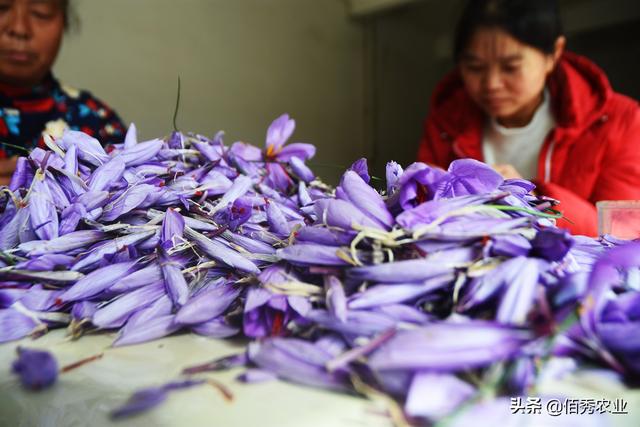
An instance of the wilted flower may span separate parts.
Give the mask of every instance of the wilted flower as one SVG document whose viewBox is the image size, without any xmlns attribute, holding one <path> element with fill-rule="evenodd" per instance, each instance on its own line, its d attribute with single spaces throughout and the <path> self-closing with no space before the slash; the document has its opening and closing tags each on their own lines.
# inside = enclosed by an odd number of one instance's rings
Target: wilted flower
<svg viewBox="0 0 640 427">
<path fill-rule="evenodd" d="M 306 298 L 299 296 L 288 296 L 280 294 L 275 294 L 262 287 L 249 288 L 244 309 L 243 328 L 245 335 L 252 337 L 277 336 L 285 335 L 290 322 L 302 319 L 312 307 Z M 286 273 L 282 267 L 273 266 L 267 268 L 260 274 L 259 279 L 263 286 L 276 285 L 297 280 L 294 275 Z"/>
<path fill-rule="evenodd" d="M 21 382 L 24 387 L 33 390 L 39 390 L 49 387 L 55 383 L 58 373 L 58 366 L 56 360 L 49 352 L 40 350 L 33 350 L 17 347 L 18 359 L 13 362 L 12 371 L 20 377 Z"/>
</svg>

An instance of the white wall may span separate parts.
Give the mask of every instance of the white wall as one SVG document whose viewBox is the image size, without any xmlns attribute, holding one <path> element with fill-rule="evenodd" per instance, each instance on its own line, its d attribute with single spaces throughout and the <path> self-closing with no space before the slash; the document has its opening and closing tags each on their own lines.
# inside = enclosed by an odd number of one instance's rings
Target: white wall
<svg viewBox="0 0 640 427">
<path fill-rule="evenodd" d="M 223 128 L 227 134 L 227 144 L 239 139 L 259 145 L 264 144 L 264 133 L 271 120 L 284 112 L 290 113 L 299 124 L 293 139 L 315 143 L 319 147 L 317 162 L 346 166 L 358 157 L 369 153 L 364 141 L 363 68 L 363 30 L 359 24 L 350 21 L 344 0 L 76 0 L 76 6 L 81 22 L 80 32 L 67 35 L 55 69 L 58 78 L 71 85 L 90 90 L 117 110 L 126 122 L 136 122 L 141 138 L 149 138 L 164 135 L 171 131 L 178 74 L 182 80 L 181 103 L 178 121 L 179 129 L 210 135 Z M 330 180 L 337 176 L 338 170 L 314 167 L 320 174 Z"/>
</svg>

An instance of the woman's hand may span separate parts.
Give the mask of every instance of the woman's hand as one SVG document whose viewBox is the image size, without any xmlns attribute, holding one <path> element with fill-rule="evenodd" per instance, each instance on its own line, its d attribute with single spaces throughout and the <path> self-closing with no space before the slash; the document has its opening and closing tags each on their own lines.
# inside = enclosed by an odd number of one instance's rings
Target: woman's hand
<svg viewBox="0 0 640 427">
<path fill-rule="evenodd" d="M 510 164 L 502 164 L 498 165 L 493 165 L 494 170 L 503 176 L 504 179 L 523 179 L 521 174 Z"/>
<path fill-rule="evenodd" d="M 10 183 L 11 177 L 16 167 L 17 155 L 13 157 L 4 159 L 0 159 L 0 185 L 7 185 Z"/>
</svg>

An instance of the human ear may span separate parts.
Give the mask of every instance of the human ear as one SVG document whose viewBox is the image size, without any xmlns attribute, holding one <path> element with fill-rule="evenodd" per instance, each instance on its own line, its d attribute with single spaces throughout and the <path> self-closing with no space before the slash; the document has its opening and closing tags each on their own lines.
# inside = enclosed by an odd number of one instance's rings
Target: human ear
<svg viewBox="0 0 640 427">
<path fill-rule="evenodd" d="M 554 45 L 553 60 L 554 66 L 560 59 L 565 49 L 566 45 L 566 37 L 562 36 L 559 36 L 556 40 Z"/>
<path fill-rule="evenodd" d="M 560 59 L 564 51 L 566 44 L 566 38 L 563 36 L 559 36 L 556 40 L 554 44 L 554 48 L 553 53 L 546 56 L 547 60 L 546 61 L 546 72 L 547 74 L 551 73 Z"/>
</svg>

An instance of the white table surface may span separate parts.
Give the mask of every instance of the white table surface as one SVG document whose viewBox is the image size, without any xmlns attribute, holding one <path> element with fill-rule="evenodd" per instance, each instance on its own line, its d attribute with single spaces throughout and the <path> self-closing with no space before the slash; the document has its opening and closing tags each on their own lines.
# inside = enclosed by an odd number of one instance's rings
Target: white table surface
<svg viewBox="0 0 640 427">
<path fill-rule="evenodd" d="M 257 384 L 244 384 L 234 380 L 243 369 L 212 373 L 200 374 L 197 378 L 212 378 L 224 384 L 234 395 L 233 401 L 227 401 L 216 388 L 206 384 L 173 392 L 163 404 L 144 414 L 121 421 L 113 422 L 108 417 L 112 409 L 124 403 L 131 393 L 140 388 L 154 386 L 178 379 L 183 368 L 242 351 L 242 345 L 228 341 L 210 339 L 191 334 L 178 335 L 144 344 L 115 348 L 109 348 L 115 334 L 87 335 L 76 341 L 67 340 L 64 330 L 54 330 L 36 340 L 27 339 L 0 345 L 0 426 L 212 426 L 231 427 L 235 426 L 322 427 L 332 426 L 343 427 L 389 427 L 391 423 L 374 403 L 354 396 L 324 391 L 273 380 Z M 16 358 L 15 348 L 19 345 L 26 347 L 47 349 L 55 355 L 61 367 L 104 351 L 102 358 L 60 375 L 56 384 L 50 388 L 36 393 L 23 390 L 16 376 L 10 373 L 11 362 Z"/>
<path fill-rule="evenodd" d="M 63 330 L 54 330 L 36 340 L 27 339 L 0 345 L 0 426 L 22 427 L 33 426 L 170 426 L 271 427 L 389 427 L 393 425 L 381 405 L 358 397 L 300 386 L 280 381 L 272 381 L 256 384 L 244 384 L 234 380 L 243 369 L 201 374 L 197 378 L 212 378 L 225 385 L 235 397 L 227 402 L 216 388 L 206 384 L 171 393 L 165 403 L 144 414 L 117 422 L 109 420 L 110 411 L 124 403 L 134 391 L 180 379 L 180 371 L 184 368 L 243 351 L 241 342 L 211 339 L 191 334 L 177 335 L 143 344 L 118 348 L 109 347 L 115 334 L 87 335 L 76 341 L 70 341 Z M 595 399 L 623 397 L 628 403 L 629 415 L 610 415 L 604 424 L 587 422 L 568 416 L 557 417 L 525 415 L 511 415 L 508 407 L 504 408 L 500 427 L 596 426 L 640 427 L 640 391 L 627 391 L 617 383 L 591 378 L 587 375 L 573 380 L 546 384 L 540 392 Z M 16 359 L 16 348 L 20 346 L 47 349 L 55 355 L 60 367 L 103 352 L 102 358 L 60 375 L 54 387 L 38 392 L 25 391 L 20 385 L 17 376 L 10 373 L 11 362 Z M 474 426 L 494 425 L 495 421 L 478 419 Z"/>
</svg>

